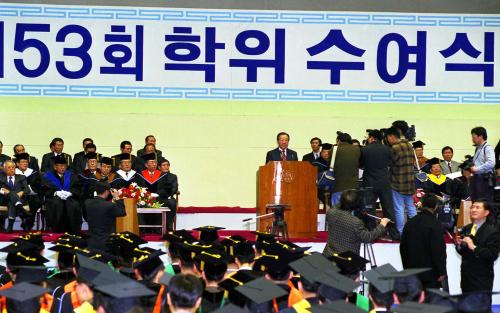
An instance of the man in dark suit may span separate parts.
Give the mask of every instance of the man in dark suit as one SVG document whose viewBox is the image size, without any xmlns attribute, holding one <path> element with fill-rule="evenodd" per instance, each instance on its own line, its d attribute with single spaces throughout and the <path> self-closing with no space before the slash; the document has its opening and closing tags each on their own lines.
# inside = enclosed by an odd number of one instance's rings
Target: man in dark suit
<svg viewBox="0 0 500 313">
<path fill-rule="evenodd" d="M 28 162 L 28 168 L 32 169 L 34 171 L 39 172 L 40 170 L 38 160 L 37 158 L 28 154 L 29 157 Z M 15 155 L 22 154 L 26 153 L 25 148 L 22 144 L 16 144 L 13 148 L 14 153 Z M 16 157 L 14 155 L 13 161 L 17 163 Z"/>
<path fill-rule="evenodd" d="M 143 155 L 148 153 L 150 153 L 146 151 L 146 145 L 151 144 L 155 146 L 155 150 L 158 156 L 158 158 L 162 157 L 162 151 L 156 149 L 156 139 L 153 135 L 149 135 L 145 137 L 145 146 L 143 149 L 139 149 L 137 152 L 137 157 L 139 158 Z M 132 151 L 128 152 L 126 153 L 132 153 L 130 152 Z"/>
<path fill-rule="evenodd" d="M 136 164 L 136 156 L 131 154 L 133 149 L 131 142 L 127 140 L 120 142 L 120 147 L 121 153 L 113 156 L 111 157 L 112 161 L 113 170 L 116 171 L 119 169 L 121 159 L 120 158 L 121 155 L 125 153 L 130 155 L 130 159 L 132 163 L 132 168 L 136 167 L 135 162 Z"/>
<path fill-rule="evenodd" d="M 482 200 L 473 201 L 470 211 L 470 216 L 472 223 L 463 227 L 461 233 L 461 237 L 457 239 L 457 252 L 462 256 L 461 271 L 461 286 L 462 292 L 485 291 L 492 291 L 494 278 L 494 262 L 498 257 L 500 250 L 500 234 L 496 226 L 489 223 L 488 219 L 493 220 L 493 215 L 487 202 Z"/>
<path fill-rule="evenodd" d="M 167 224 L 169 229 L 173 229 L 173 224 L 174 218 L 176 214 L 176 204 L 177 206 L 176 200 L 174 196 L 178 191 L 178 180 L 177 175 L 170 172 L 170 163 L 166 158 L 162 158 L 159 163 L 160 170 L 165 181 L 167 192 L 166 194 L 167 198 L 164 204 L 172 210 L 167 215 Z"/>
<path fill-rule="evenodd" d="M 28 153 L 15 154 L 16 170 L 16 174 L 22 175 L 26 177 L 28 187 L 30 191 L 26 196 L 30 211 L 31 215 L 25 221 L 27 229 L 31 229 L 34 224 L 34 219 L 36 212 L 40 209 L 42 205 L 41 188 L 41 177 L 40 172 L 29 167 L 29 163 L 30 157 Z"/>
<path fill-rule="evenodd" d="M 277 142 L 278 146 L 277 148 L 267 152 L 265 164 L 266 164 L 270 161 L 298 161 L 298 157 L 296 152 L 288 148 L 290 138 L 288 134 L 284 132 L 280 132 L 277 136 Z"/>
<path fill-rule="evenodd" d="M 90 143 L 85 147 L 84 154 L 78 155 L 75 154 L 75 158 L 73 160 L 72 168 L 75 173 L 78 174 L 82 174 L 87 168 L 87 163 L 89 159 L 88 155 L 95 155 L 97 162 L 100 162 L 102 156 L 101 154 L 96 152 L 96 148 L 95 144 L 91 143 Z"/>
<path fill-rule="evenodd" d="M 302 161 L 307 161 L 311 163 L 320 158 L 320 150 L 322 143 L 321 139 L 317 137 L 313 137 L 310 141 L 312 152 L 304 155 L 302 159 Z"/>
<path fill-rule="evenodd" d="M 375 202 L 377 198 L 380 199 L 380 203 L 383 211 L 383 216 L 395 221 L 392 196 L 392 191 L 389 176 L 389 167 L 391 160 L 391 150 L 389 146 L 382 144 L 383 134 L 378 130 L 371 130 L 368 134 L 367 145 L 361 149 L 360 166 L 363 170 L 363 178 L 362 187 L 367 188 L 372 188 L 373 196 L 372 198 Z M 389 225 L 388 232 L 392 239 L 397 240 L 399 239 L 400 235 L 393 223 Z"/>
<path fill-rule="evenodd" d="M 108 250 L 106 243 L 110 235 L 115 231 L 116 217 L 124 216 L 126 215 L 125 208 L 123 201 L 119 199 L 118 191 L 114 189 L 112 191 L 109 183 L 100 181 L 95 184 L 95 189 L 97 196 L 92 199 L 87 199 L 85 202 L 85 206 L 87 214 L 87 220 L 89 228 L 89 233 L 90 237 L 88 241 L 88 248 L 96 249 L 107 252 Z M 111 194 L 113 198 L 113 201 L 107 201 L 107 200 Z"/>
<path fill-rule="evenodd" d="M 11 233 L 16 216 L 20 215 L 23 220 L 23 224 L 25 226 L 24 219 L 29 215 L 24 210 L 23 206 L 26 201 L 26 195 L 28 195 L 30 191 L 28 187 L 26 179 L 23 175 L 15 174 L 16 167 L 14 162 L 10 160 L 4 161 L 4 172 L 0 174 L 0 204 L 8 206 L 8 225 L 7 232 Z M 2 219 L 2 227 L 4 221 Z"/>
<path fill-rule="evenodd" d="M 47 224 L 53 231 L 60 232 L 67 231 L 71 233 L 77 233 L 81 231 L 82 215 L 82 211 L 80 205 L 79 198 L 81 195 L 81 185 L 77 175 L 68 170 L 67 163 L 67 159 L 62 155 L 53 157 L 54 168 L 44 174 L 42 181 L 42 188 L 46 201 L 46 214 Z"/>
<path fill-rule="evenodd" d="M 430 268 L 431 270 L 418 275 L 424 288 L 441 288 L 447 274 L 446 267 L 446 245 L 444 239 L 444 230 L 440 223 L 436 217 L 436 210 L 439 204 L 439 201 L 435 194 L 427 193 L 421 198 L 422 206 L 421 212 L 416 216 L 408 221 L 403 230 L 400 246 L 400 251 L 403 267 L 404 269 L 415 268 Z"/>
<path fill-rule="evenodd" d="M 332 195 L 332 204 L 336 205 L 339 201 L 342 191 L 350 189 L 355 189 L 358 187 L 359 173 L 359 168 L 360 150 L 359 146 L 353 146 L 351 143 L 351 137 L 349 134 L 337 131 L 337 149 L 333 166 L 334 168 L 335 184 Z"/>
<path fill-rule="evenodd" d="M 359 196 L 357 191 L 353 190 L 345 190 L 340 197 L 340 203 L 338 208 L 334 207 L 328 210 L 326 216 L 326 221 L 328 225 L 328 240 L 323 252 L 326 257 L 331 257 L 333 253 L 342 253 L 348 251 L 354 252 L 359 255 L 361 243 L 369 243 L 382 236 L 387 232 L 385 228 L 389 221 L 387 218 L 382 218 L 379 225 L 372 230 L 368 230 L 361 219 L 353 215 L 353 211 L 359 209 Z"/>
<path fill-rule="evenodd" d="M 72 158 L 70 155 L 63 152 L 64 142 L 62 138 L 55 137 L 51 142 L 50 145 L 51 152 L 44 154 L 42 158 L 41 171 L 43 173 L 53 171 L 55 163 L 54 162 L 54 157 L 61 155 L 65 159 L 67 167 L 70 168 L 72 164 Z"/>
<path fill-rule="evenodd" d="M 76 161 L 76 159 L 85 155 L 86 153 L 85 149 L 88 144 L 94 144 L 94 143 L 93 139 L 89 138 L 84 138 L 82 142 L 82 145 L 83 151 L 82 151 L 75 153 L 74 158 L 73 156 L 73 161 Z"/>
</svg>

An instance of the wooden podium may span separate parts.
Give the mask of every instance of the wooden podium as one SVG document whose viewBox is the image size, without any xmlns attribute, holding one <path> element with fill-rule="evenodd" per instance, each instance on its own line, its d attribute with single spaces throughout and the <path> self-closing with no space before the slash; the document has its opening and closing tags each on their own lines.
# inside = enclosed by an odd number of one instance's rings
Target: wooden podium
<svg viewBox="0 0 500 313">
<path fill-rule="evenodd" d="M 466 200 L 462 200 L 461 202 L 457 223 L 457 228 L 461 228 L 471 223 L 472 222 L 470 218 L 470 209 L 472 205 L 472 201 Z"/>
<path fill-rule="evenodd" d="M 285 219 L 287 223 L 289 236 L 292 238 L 313 237 L 317 235 L 317 218 L 318 204 L 316 180 L 317 178 L 317 169 L 308 162 L 296 161 L 272 161 L 264 166 L 260 166 L 257 175 L 257 215 L 262 215 L 266 214 L 266 205 L 271 204 L 283 204 L 290 205 L 289 210 L 285 210 Z M 263 231 L 268 231 L 267 226 L 272 224 L 272 216 L 261 219 L 257 222 L 258 230 Z"/>
<path fill-rule="evenodd" d="M 125 198 L 124 201 L 126 216 L 116 218 L 116 232 L 121 232 L 128 231 L 133 233 L 139 236 L 139 228 L 137 210 L 135 199 L 131 198 Z"/>
</svg>

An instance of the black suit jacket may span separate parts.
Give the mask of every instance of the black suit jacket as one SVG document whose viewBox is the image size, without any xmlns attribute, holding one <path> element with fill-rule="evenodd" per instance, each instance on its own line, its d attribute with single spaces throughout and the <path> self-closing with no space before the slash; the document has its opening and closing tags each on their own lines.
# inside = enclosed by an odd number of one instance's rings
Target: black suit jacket
<svg viewBox="0 0 500 313">
<path fill-rule="evenodd" d="M 365 183 L 368 183 L 368 186 L 372 186 L 372 183 L 382 181 L 389 181 L 389 168 L 391 160 L 391 148 L 379 142 L 374 142 L 369 144 L 361 149 L 360 168 L 363 168 L 363 179 Z"/>
<path fill-rule="evenodd" d="M 123 200 L 119 200 L 114 203 L 106 200 L 100 197 L 97 197 L 85 200 L 85 206 L 87 214 L 87 220 L 89 228 L 89 233 L 90 237 L 88 241 L 88 247 L 105 251 L 106 251 L 106 243 L 111 233 L 115 232 L 115 227 L 116 217 L 125 216 L 126 214 Z"/>
<path fill-rule="evenodd" d="M 8 179 L 6 174 L 4 173 L 0 173 L 0 188 L 4 188 L 9 190 L 11 192 L 17 193 L 22 191 L 24 193 L 22 198 L 25 198 L 30 192 L 30 190 L 27 183 L 26 177 L 22 175 L 16 174 L 14 176 L 14 186 L 12 189 L 8 184 Z M 6 205 L 8 201 L 8 195 L 0 195 L 0 200 L 2 204 Z"/>
<path fill-rule="evenodd" d="M 439 276 L 446 274 L 446 245 L 444 239 L 444 231 L 437 219 L 433 214 L 426 210 L 422 210 L 422 212 L 408 221 L 405 226 L 402 234 L 400 246 L 400 251 L 403 267 L 404 269 L 413 268 L 430 268 L 433 270 L 418 275 L 425 288 L 439 288 L 441 285 L 437 280 Z"/>
<path fill-rule="evenodd" d="M 315 153 L 311 152 L 307 154 L 306 154 L 302 157 L 302 161 L 307 161 L 311 163 L 312 163 L 316 160 L 314 156 L 314 154 Z M 321 156 L 318 156 L 318 160 L 320 157 Z"/>
<path fill-rule="evenodd" d="M 281 152 L 279 148 L 276 148 L 272 150 L 267 152 L 265 164 L 266 164 L 270 161 L 281 161 Z M 286 152 L 287 161 L 298 161 L 298 157 L 296 152 L 290 149 L 287 149 Z"/>
<path fill-rule="evenodd" d="M 85 154 L 82 154 L 76 153 L 74 159 L 73 158 L 72 168 L 75 173 L 80 174 L 84 171 L 87 164 L 87 159 L 85 156 Z M 97 160 L 100 161 L 102 157 L 103 156 L 99 153 L 97 153 Z"/>
<path fill-rule="evenodd" d="M 494 276 L 494 262 L 498 257 L 500 250 L 500 234 L 496 226 L 485 223 L 477 230 L 475 237 L 474 235 L 472 239 L 477 248 L 473 251 L 465 247 L 457 246 L 457 252 L 462 256 L 461 271 L 461 286 L 462 292 L 481 291 L 486 290 L 492 292 Z M 460 233 L 463 235 L 469 235 L 472 228 L 472 224 L 465 225 Z"/>
<path fill-rule="evenodd" d="M 53 159 L 54 155 L 53 151 L 48 153 L 44 154 L 42 158 L 41 168 L 41 172 L 45 173 L 54 169 L 54 161 Z M 62 154 L 65 158 L 67 163 L 68 169 L 71 167 L 72 163 L 72 158 L 70 155 L 63 152 Z"/>
</svg>

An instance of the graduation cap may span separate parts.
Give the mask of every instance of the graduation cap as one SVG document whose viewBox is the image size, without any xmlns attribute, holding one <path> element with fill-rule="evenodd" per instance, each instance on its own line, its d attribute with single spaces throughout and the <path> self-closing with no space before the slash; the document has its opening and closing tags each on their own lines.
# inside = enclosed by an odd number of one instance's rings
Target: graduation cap
<svg viewBox="0 0 500 313">
<path fill-rule="evenodd" d="M 114 284 L 100 285 L 96 285 L 94 288 L 99 291 L 114 298 L 134 298 L 148 296 L 152 296 L 156 293 L 145 287 L 145 285 L 131 279 L 125 278 L 127 280 L 123 280 Z"/>
<path fill-rule="evenodd" d="M 275 237 L 275 235 L 271 233 L 260 231 L 252 231 L 251 233 L 256 235 L 256 242 L 268 241 L 269 242 L 274 241 Z"/>
<path fill-rule="evenodd" d="M 95 152 L 89 152 L 85 154 L 85 158 L 88 160 L 94 159 L 97 160 L 98 156 L 99 155 Z"/>
<path fill-rule="evenodd" d="M 312 306 L 309 310 L 313 313 L 321 313 L 325 312 L 336 313 L 365 313 L 367 312 L 350 303 L 348 303 L 342 300 L 338 300 L 327 304 L 321 305 Z"/>
<path fill-rule="evenodd" d="M 220 241 L 220 243 L 224 246 L 225 250 L 229 255 L 234 256 L 234 247 L 239 244 L 241 244 L 247 242 L 246 238 L 243 237 L 238 235 L 234 235 L 226 238 Z"/>
<path fill-rule="evenodd" d="M 22 282 L 35 283 L 39 283 L 47 280 L 47 268 L 44 266 L 20 266 L 16 268 L 17 272 L 16 273 L 16 284 Z"/>
<path fill-rule="evenodd" d="M 0 295 L 12 300 L 19 302 L 23 302 L 29 300 L 40 297 L 46 293 L 46 289 L 40 286 L 24 282 L 14 284 L 11 288 L 0 290 Z"/>
<path fill-rule="evenodd" d="M 326 271 L 333 271 L 338 272 L 339 270 L 335 265 L 320 253 L 315 253 L 290 263 L 289 266 L 296 272 L 300 273 L 307 280 L 311 282 L 317 282 L 316 276 L 320 276 Z"/>
<path fill-rule="evenodd" d="M 233 291 L 236 287 L 241 286 L 255 278 L 247 271 L 239 270 L 241 271 L 234 272 L 230 274 L 222 281 L 218 284 L 218 286 L 228 291 Z"/>
<path fill-rule="evenodd" d="M 322 150 L 331 150 L 333 147 L 333 145 L 329 143 L 323 143 L 321 146 Z"/>
<path fill-rule="evenodd" d="M 199 238 L 200 242 L 209 243 L 211 243 L 217 241 L 219 237 L 218 234 L 218 230 L 224 229 L 226 229 L 222 227 L 210 226 L 204 226 L 202 227 L 194 228 L 194 230 L 196 230 L 200 231 Z"/>
<path fill-rule="evenodd" d="M 340 292 L 349 293 L 351 292 L 360 285 L 353 280 L 349 278 L 334 271 L 324 271 L 322 275 L 318 276 L 316 279 L 317 282 L 322 284 L 323 290 L 323 296 L 329 298 L 327 293 L 331 290 L 328 289 L 332 288 Z M 329 287 L 331 288 L 324 288 L 324 286 Z"/>
<path fill-rule="evenodd" d="M 247 258 L 251 257 L 255 257 L 255 251 L 251 242 L 247 241 L 236 244 L 233 248 L 233 256 L 242 258 L 243 257 L 247 257 Z"/>
<path fill-rule="evenodd" d="M 140 246 L 141 245 L 147 243 L 147 241 L 146 241 L 139 236 L 133 233 L 127 231 L 125 232 L 111 234 L 110 240 L 119 245 L 127 248 Z"/>
<path fill-rule="evenodd" d="M 224 274 L 227 270 L 228 256 L 224 254 L 212 252 L 205 251 L 201 251 L 199 255 L 200 263 L 200 270 L 205 272 L 212 276 L 219 276 Z"/>
<path fill-rule="evenodd" d="M 23 235 L 21 235 L 14 239 L 15 242 L 24 241 L 30 242 L 31 243 L 35 245 L 40 249 L 44 249 L 45 247 L 43 239 L 43 234 L 40 232 L 32 233 L 34 232 L 30 232 Z"/>
<path fill-rule="evenodd" d="M 230 303 L 231 304 L 226 305 L 223 307 L 215 311 L 212 312 L 214 313 L 250 313 L 249 311 L 245 309 Z"/>
<path fill-rule="evenodd" d="M 431 166 L 435 164 L 440 164 L 440 160 L 438 158 L 434 157 L 430 159 L 427 161 L 427 165 L 428 164 Z"/>
<path fill-rule="evenodd" d="M 160 267 L 164 266 L 163 263 L 159 257 L 166 253 L 161 250 L 157 250 L 151 249 L 151 251 L 142 254 L 133 258 L 133 267 L 140 270 L 145 279 L 149 279 L 151 274 L 154 274 Z"/>
<path fill-rule="evenodd" d="M 31 250 L 34 251 L 38 249 L 38 246 L 30 242 L 22 240 L 13 243 L 0 249 L 0 252 L 9 253 L 13 253 L 27 251 Z"/>
<path fill-rule="evenodd" d="M 62 155 L 56 155 L 58 156 L 53 156 L 52 158 L 54 162 L 54 164 L 62 164 L 67 165 L 65 157 Z"/>
<path fill-rule="evenodd" d="M 276 285 L 270 281 L 263 277 L 258 279 L 253 280 L 235 288 L 235 290 L 240 293 L 248 299 L 257 304 L 264 303 L 283 296 L 287 295 L 287 292 L 282 288 Z"/>
<path fill-rule="evenodd" d="M 113 164 L 113 160 L 111 158 L 107 157 L 102 157 L 101 160 L 101 164 L 111 165 L 110 166 Z"/>
<path fill-rule="evenodd" d="M 394 284 L 393 280 L 387 279 L 383 279 L 380 277 L 385 277 L 390 274 L 398 271 L 390 264 L 384 264 L 384 265 L 373 268 L 371 270 L 364 272 L 365 279 L 368 279 L 369 283 L 373 285 L 376 289 L 382 293 L 392 292 Z"/>
<path fill-rule="evenodd" d="M 15 154 L 15 156 L 14 156 L 16 160 L 16 162 L 18 162 L 22 160 L 28 160 L 28 162 L 30 157 L 28 153 L 21 153 L 19 154 Z"/>
<path fill-rule="evenodd" d="M 86 240 L 90 238 L 90 236 L 84 233 L 71 233 L 66 232 L 62 235 L 56 239 L 59 240 L 63 238 L 72 238 L 77 239 Z"/>
<path fill-rule="evenodd" d="M 78 273 L 77 278 L 79 281 L 83 281 L 88 284 L 92 284 L 95 278 L 99 276 L 101 273 L 105 273 L 113 270 L 106 264 L 87 257 L 81 254 L 77 254 L 77 261 L 79 265 Z"/>
<path fill-rule="evenodd" d="M 142 155 L 141 158 L 146 162 L 152 160 L 156 160 L 156 153 L 152 152 L 154 153 L 150 153 Z"/>
<path fill-rule="evenodd" d="M 49 260 L 45 258 L 36 252 L 37 251 L 30 250 L 26 251 L 18 252 L 8 254 L 6 260 L 8 266 L 16 267 L 21 266 L 41 266 L 45 263 L 49 262 Z"/>
<path fill-rule="evenodd" d="M 412 302 L 405 302 L 401 304 L 396 308 L 392 309 L 392 312 L 403 313 L 446 313 L 451 311 L 454 309 L 447 307 L 443 306 L 424 303 Z"/>
<path fill-rule="evenodd" d="M 120 161 L 120 162 L 124 160 L 132 160 L 132 157 L 130 153 L 122 153 L 117 156 Z"/>
<path fill-rule="evenodd" d="M 340 269 L 342 274 L 348 275 L 357 274 L 361 271 L 364 271 L 366 267 L 365 265 L 370 261 L 366 259 L 351 251 L 346 251 L 342 253 L 333 253 L 330 259 L 335 262 Z"/>
<path fill-rule="evenodd" d="M 426 144 L 425 143 L 419 140 L 412 143 L 414 149 L 419 148 L 424 148 L 422 147 Z"/>
<path fill-rule="evenodd" d="M 183 229 L 182 230 L 168 231 L 163 237 L 164 240 L 170 243 L 173 242 L 180 242 L 178 241 L 184 242 L 182 241 L 192 242 L 196 241 L 196 237 L 192 236 L 191 231 L 190 231 Z"/>
<path fill-rule="evenodd" d="M 106 252 L 86 247 L 80 247 L 77 246 L 73 247 L 73 253 L 74 253 L 78 255 L 82 255 L 90 259 L 104 263 L 114 262 L 118 260 L 119 259 L 115 256 Z"/>
<path fill-rule="evenodd" d="M 379 277 L 382 279 L 394 279 L 394 284 L 393 289 L 396 294 L 414 294 L 422 290 L 422 285 L 417 275 L 426 272 L 430 270 L 430 268 L 413 268 L 400 271 L 393 272 L 387 275 Z"/>
<path fill-rule="evenodd" d="M 336 132 L 337 136 L 337 139 L 342 142 L 351 143 L 352 139 L 352 138 L 348 133 L 344 133 L 340 131 L 338 131 Z"/>
</svg>

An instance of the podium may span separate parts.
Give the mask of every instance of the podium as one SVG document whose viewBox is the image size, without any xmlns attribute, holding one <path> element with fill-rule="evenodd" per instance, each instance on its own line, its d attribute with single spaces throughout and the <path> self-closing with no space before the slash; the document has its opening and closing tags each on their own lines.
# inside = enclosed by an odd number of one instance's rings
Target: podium
<svg viewBox="0 0 500 313">
<path fill-rule="evenodd" d="M 317 169 L 310 162 L 296 161 L 272 161 L 267 164 L 259 167 L 257 174 L 257 215 L 263 215 L 270 212 L 266 212 L 266 205 L 273 204 L 280 204 L 289 205 L 289 210 L 285 210 L 285 218 L 288 228 L 288 233 L 291 238 L 314 237 L 317 233 L 317 218 L 318 204 L 316 180 L 317 178 Z M 267 226 L 272 224 L 272 215 L 258 220 L 257 225 L 258 230 L 263 231 L 268 231 Z"/>
<path fill-rule="evenodd" d="M 462 200 L 461 202 L 457 223 L 457 228 L 461 228 L 468 224 L 472 222 L 470 218 L 470 209 L 472 205 L 472 201 L 468 200 Z"/>
<path fill-rule="evenodd" d="M 126 214 L 124 217 L 120 217 L 116 218 L 116 232 L 121 232 L 128 231 L 133 233 L 139 236 L 139 228 L 137 210 L 135 199 L 131 198 L 127 198 L 123 200 L 124 202 Z"/>
</svg>

